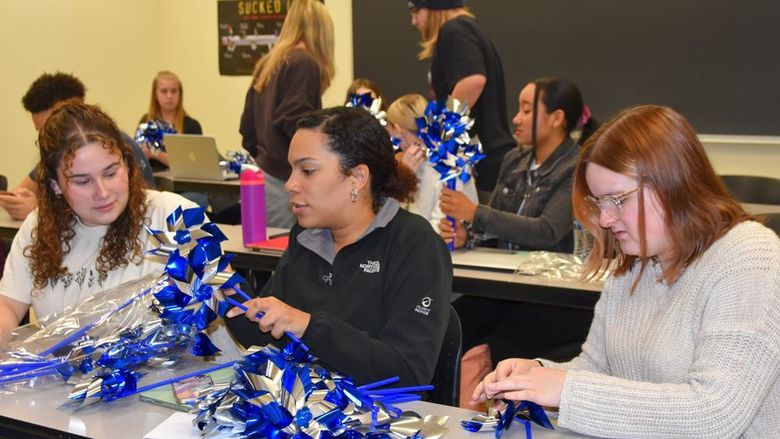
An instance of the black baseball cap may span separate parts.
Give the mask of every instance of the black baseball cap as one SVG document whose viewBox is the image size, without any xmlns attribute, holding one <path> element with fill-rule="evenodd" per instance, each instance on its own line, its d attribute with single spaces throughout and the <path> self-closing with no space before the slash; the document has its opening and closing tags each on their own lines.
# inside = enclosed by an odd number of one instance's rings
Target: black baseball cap
<svg viewBox="0 0 780 439">
<path fill-rule="evenodd" d="M 408 0 L 408 6 L 410 9 L 419 8 L 436 9 L 440 10 L 445 9 L 451 9 L 455 8 L 464 7 L 464 0 Z"/>
</svg>

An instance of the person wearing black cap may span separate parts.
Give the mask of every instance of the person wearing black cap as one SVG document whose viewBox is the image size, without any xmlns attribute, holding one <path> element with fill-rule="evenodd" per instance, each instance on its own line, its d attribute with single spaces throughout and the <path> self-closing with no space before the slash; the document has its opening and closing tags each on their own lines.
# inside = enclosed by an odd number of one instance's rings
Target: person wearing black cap
<svg viewBox="0 0 780 439">
<path fill-rule="evenodd" d="M 417 57 L 422 60 L 430 59 L 430 80 L 436 99 L 445 100 L 450 95 L 468 104 L 475 119 L 475 129 L 487 157 L 477 164 L 476 184 L 481 196 L 488 197 L 495 186 L 503 156 L 516 145 L 510 130 L 506 99 L 503 66 L 497 50 L 471 12 L 464 5 L 464 0 L 410 0 L 408 4 L 413 24 L 421 33 L 421 50 Z"/>
</svg>

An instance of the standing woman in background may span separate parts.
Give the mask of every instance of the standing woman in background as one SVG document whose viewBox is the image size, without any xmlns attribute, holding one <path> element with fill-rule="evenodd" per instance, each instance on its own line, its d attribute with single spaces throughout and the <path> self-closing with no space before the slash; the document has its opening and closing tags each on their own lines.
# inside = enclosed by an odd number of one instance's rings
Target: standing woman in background
<svg viewBox="0 0 780 439">
<path fill-rule="evenodd" d="M 524 86 L 519 96 L 519 110 L 514 119 L 516 137 L 519 144 L 532 147 L 518 147 L 507 154 L 501 167 L 498 182 L 488 205 L 474 203 L 460 192 L 442 188 L 440 205 L 443 212 L 457 220 L 455 230 L 446 218 L 439 223 L 440 233 L 445 240 L 455 240 L 455 248 L 461 248 L 468 241 L 482 245 L 517 250 L 538 250 L 571 253 L 573 248 L 572 181 L 575 166 L 580 149 L 571 136 L 575 130 L 580 131 L 579 142 L 584 142 L 597 127 L 596 121 L 590 117 L 578 88 L 569 81 L 549 77 L 536 80 Z M 579 353 L 592 317 L 592 311 L 468 296 L 464 296 L 453 302 L 463 326 L 465 356 L 463 360 L 461 404 L 465 406 L 470 392 L 478 382 L 498 361 L 511 357 L 543 357 L 567 360 Z M 522 344 L 516 341 L 516 333 L 537 335 L 524 338 Z"/>
<path fill-rule="evenodd" d="M 503 156 L 516 145 L 509 128 L 503 68 L 498 52 L 479 23 L 464 5 L 464 0 L 410 0 L 409 5 L 413 25 L 420 31 L 422 51 L 417 55 L 420 60 L 430 59 L 430 83 L 437 100 L 445 100 L 450 95 L 467 104 L 471 109 L 471 114 L 475 119 L 475 129 L 487 157 L 476 165 L 476 183 L 481 197 L 487 198 L 495 186 Z"/>
<path fill-rule="evenodd" d="M 169 71 L 159 71 L 153 80 L 149 110 L 140 120 L 139 124 L 153 120 L 161 120 L 172 126 L 178 134 L 195 134 L 199 135 L 203 133 L 201 126 L 198 121 L 189 116 L 184 109 L 183 102 L 183 88 L 182 83 L 178 76 Z M 169 164 L 166 152 L 153 152 L 146 146 L 143 151 L 155 170 L 167 169 Z"/>
<path fill-rule="evenodd" d="M 284 184 L 291 174 L 291 167 L 287 160 L 290 141 L 295 132 L 298 120 L 311 112 L 322 108 L 321 96 L 330 84 L 334 76 L 334 32 L 332 19 L 324 5 L 316 0 L 296 0 L 290 6 L 278 40 L 270 52 L 261 58 L 255 66 L 252 85 L 248 90 L 240 125 L 243 146 L 255 159 L 265 175 L 267 226 L 290 228 L 296 222 L 290 210 L 288 196 L 284 189 Z"/>
</svg>

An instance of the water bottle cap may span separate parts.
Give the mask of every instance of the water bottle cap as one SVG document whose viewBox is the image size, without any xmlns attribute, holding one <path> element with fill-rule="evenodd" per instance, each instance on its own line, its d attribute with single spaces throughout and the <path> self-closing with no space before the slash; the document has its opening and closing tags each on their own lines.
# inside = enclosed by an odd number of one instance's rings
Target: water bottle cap
<svg viewBox="0 0 780 439">
<path fill-rule="evenodd" d="M 264 175 L 262 171 L 256 171 L 247 169 L 241 172 L 240 177 L 240 183 L 242 184 L 257 185 L 264 184 Z"/>
</svg>

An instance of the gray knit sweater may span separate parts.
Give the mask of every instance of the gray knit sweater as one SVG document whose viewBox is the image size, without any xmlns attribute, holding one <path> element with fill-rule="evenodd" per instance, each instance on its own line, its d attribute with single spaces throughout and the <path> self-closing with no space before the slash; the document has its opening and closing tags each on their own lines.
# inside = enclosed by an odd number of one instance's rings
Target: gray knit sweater
<svg viewBox="0 0 780 439">
<path fill-rule="evenodd" d="M 625 275 L 608 280 L 596 306 L 594 319 L 582 353 L 572 361 L 560 364 L 543 360 L 544 366 L 568 369 L 561 397 L 558 425 L 581 433 L 604 437 L 651 438 L 780 438 L 780 264 L 780 239 L 770 230 L 754 222 L 745 222 L 736 226 L 707 250 L 697 262 L 688 267 L 671 287 L 657 280 L 661 272 L 659 265 L 649 265 L 632 295 L 628 291 L 639 272 L 638 265 Z"/>
</svg>

